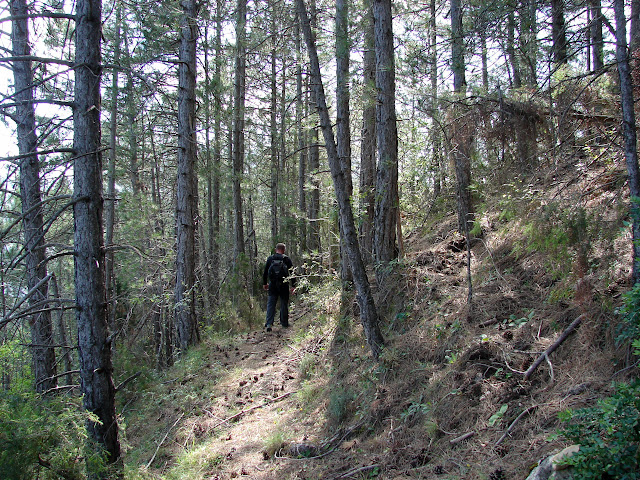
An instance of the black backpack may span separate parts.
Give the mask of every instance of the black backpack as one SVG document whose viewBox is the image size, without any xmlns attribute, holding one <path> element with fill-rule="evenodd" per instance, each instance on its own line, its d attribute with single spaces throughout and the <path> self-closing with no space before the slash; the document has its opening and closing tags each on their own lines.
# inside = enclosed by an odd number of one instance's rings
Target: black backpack
<svg viewBox="0 0 640 480">
<path fill-rule="evenodd" d="M 280 285 L 289 274 L 288 268 L 284 262 L 284 256 L 280 255 L 281 256 L 272 258 L 272 260 L 268 270 L 268 277 L 270 281 Z"/>
</svg>

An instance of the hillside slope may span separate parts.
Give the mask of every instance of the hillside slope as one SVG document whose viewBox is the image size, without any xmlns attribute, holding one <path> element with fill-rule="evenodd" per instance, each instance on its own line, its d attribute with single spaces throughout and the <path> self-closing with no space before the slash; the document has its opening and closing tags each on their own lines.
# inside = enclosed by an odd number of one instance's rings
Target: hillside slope
<svg viewBox="0 0 640 480">
<path fill-rule="evenodd" d="M 354 312 L 356 301 L 340 307 L 339 283 L 330 277 L 293 302 L 291 330 L 256 331 L 233 337 L 212 337 L 182 360 L 167 376 L 130 400 L 124 411 L 128 436 L 127 469 L 130 478 L 275 479 L 412 478 L 524 479 L 539 459 L 566 445 L 557 435 L 559 411 L 591 405 L 612 391 L 611 383 L 638 374 L 626 347 L 615 346 L 616 308 L 629 284 L 629 239 L 621 229 L 624 219 L 624 171 L 609 165 L 567 165 L 530 184 L 510 184 L 494 204 L 481 203 L 472 251 L 473 303 L 467 304 L 466 250 L 464 239 L 454 231 L 455 219 L 452 213 L 410 232 L 407 257 L 397 264 L 376 294 L 387 342 L 381 362 L 372 361 Z M 523 372 L 580 316 L 582 324 L 525 380 Z"/>
</svg>

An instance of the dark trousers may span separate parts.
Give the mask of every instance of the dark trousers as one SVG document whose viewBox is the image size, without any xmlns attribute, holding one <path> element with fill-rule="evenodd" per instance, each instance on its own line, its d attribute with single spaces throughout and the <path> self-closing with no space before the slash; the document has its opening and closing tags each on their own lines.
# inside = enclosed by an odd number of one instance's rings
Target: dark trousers
<svg viewBox="0 0 640 480">
<path fill-rule="evenodd" d="M 282 288 L 272 290 L 270 287 L 267 304 L 266 321 L 266 326 L 270 326 L 273 325 L 275 314 L 276 304 L 279 297 L 280 301 L 280 322 L 284 327 L 288 326 L 288 313 L 289 293 L 289 289 L 287 285 Z"/>
</svg>

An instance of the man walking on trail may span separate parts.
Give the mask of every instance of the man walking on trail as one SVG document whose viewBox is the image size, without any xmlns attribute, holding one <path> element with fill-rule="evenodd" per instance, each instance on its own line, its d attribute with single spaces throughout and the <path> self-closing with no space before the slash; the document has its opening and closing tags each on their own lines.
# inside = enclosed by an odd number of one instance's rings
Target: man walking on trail
<svg viewBox="0 0 640 480">
<path fill-rule="evenodd" d="M 268 297 L 265 330 L 271 332 L 273 325 L 277 300 L 280 298 L 280 323 L 285 328 L 289 328 L 288 315 L 289 294 L 295 294 L 295 279 L 289 276 L 293 269 L 293 265 L 291 259 L 285 255 L 285 244 L 279 243 L 275 247 L 276 253 L 268 257 L 265 266 L 263 274 L 263 286 L 264 290 L 268 291 Z"/>
</svg>

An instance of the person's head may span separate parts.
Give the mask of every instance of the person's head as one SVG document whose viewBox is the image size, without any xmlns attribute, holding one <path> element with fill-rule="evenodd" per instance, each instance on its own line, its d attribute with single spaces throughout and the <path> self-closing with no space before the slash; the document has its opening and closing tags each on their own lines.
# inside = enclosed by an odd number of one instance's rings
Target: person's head
<svg viewBox="0 0 640 480">
<path fill-rule="evenodd" d="M 284 254 L 285 252 L 286 247 L 284 243 L 278 243 L 275 248 L 276 252 L 277 253 Z"/>
</svg>

